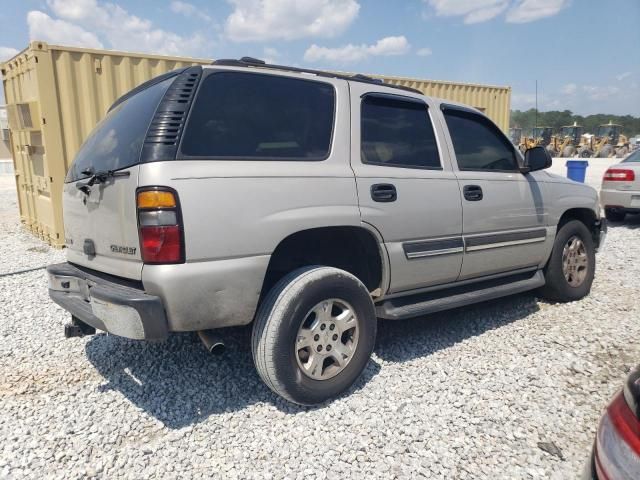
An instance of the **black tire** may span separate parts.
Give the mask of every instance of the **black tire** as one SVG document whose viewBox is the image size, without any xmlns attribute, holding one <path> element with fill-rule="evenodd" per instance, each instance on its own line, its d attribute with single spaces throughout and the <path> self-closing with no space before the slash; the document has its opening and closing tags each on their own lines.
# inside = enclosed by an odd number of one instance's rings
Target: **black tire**
<svg viewBox="0 0 640 480">
<path fill-rule="evenodd" d="M 581 158 L 590 158 L 593 156 L 593 152 L 589 149 L 587 148 L 583 148 L 585 149 L 580 149 L 578 152 L 578 156 Z"/>
<path fill-rule="evenodd" d="M 624 211 L 622 211 L 611 209 L 605 209 L 605 215 L 607 220 L 613 222 L 621 222 L 625 220 L 626 214 Z"/>
<path fill-rule="evenodd" d="M 600 151 L 598 157 L 603 158 L 609 158 L 614 156 L 615 155 L 615 151 L 613 146 L 611 145 L 604 145 Z"/>
<path fill-rule="evenodd" d="M 569 302 L 578 300 L 584 297 L 590 292 L 595 272 L 595 246 L 591 233 L 584 223 L 577 220 L 571 220 L 560 227 L 556 235 L 551 256 L 544 270 L 546 285 L 540 289 L 541 295 L 548 300 L 560 302 Z M 563 253 L 566 243 L 574 237 L 578 237 L 584 245 L 588 263 L 586 269 L 586 275 L 583 282 L 577 286 L 570 285 L 563 272 Z"/>
<path fill-rule="evenodd" d="M 337 396 L 349 388 L 361 374 L 369 360 L 374 347 L 377 325 L 374 306 L 367 288 L 353 274 L 332 267 L 314 266 L 301 268 L 287 275 L 272 288 L 260 306 L 255 319 L 252 336 L 252 350 L 255 366 L 261 378 L 271 390 L 289 401 L 302 405 L 314 405 Z M 298 352 L 295 347 L 299 329 L 312 308 L 327 299 L 341 299 L 352 306 L 358 322 L 358 341 L 349 360 L 341 371 L 331 378 L 316 380 L 305 374 L 298 361 Z"/>
</svg>

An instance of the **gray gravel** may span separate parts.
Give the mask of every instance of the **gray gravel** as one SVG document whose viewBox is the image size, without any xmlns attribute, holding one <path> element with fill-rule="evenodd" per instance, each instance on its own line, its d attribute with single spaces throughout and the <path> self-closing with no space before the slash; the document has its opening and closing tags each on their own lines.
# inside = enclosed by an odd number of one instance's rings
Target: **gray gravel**
<svg viewBox="0 0 640 480">
<path fill-rule="evenodd" d="M 640 302 L 638 298 L 640 217 L 612 227 L 605 251 L 598 256 L 598 271 L 592 294 L 582 301 L 563 305 L 548 304 L 527 294 L 412 321 L 381 323 L 377 347 L 363 378 L 348 395 L 316 409 L 298 408 L 275 397 L 259 380 L 251 362 L 248 328 L 225 331 L 228 349 L 223 357 L 210 357 L 193 335 L 176 335 L 164 344 L 140 343 L 102 334 L 82 339 L 65 340 L 61 332 L 68 315 L 48 300 L 44 271 L 0 277 L 0 478 L 81 478 L 170 478 L 199 477 L 236 478 L 417 478 L 575 478 L 587 459 L 600 412 L 640 356 Z M 62 253 L 47 248 L 19 230 L 12 182 L 0 176 L 1 272 L 59 260 Z"/>
</svg>

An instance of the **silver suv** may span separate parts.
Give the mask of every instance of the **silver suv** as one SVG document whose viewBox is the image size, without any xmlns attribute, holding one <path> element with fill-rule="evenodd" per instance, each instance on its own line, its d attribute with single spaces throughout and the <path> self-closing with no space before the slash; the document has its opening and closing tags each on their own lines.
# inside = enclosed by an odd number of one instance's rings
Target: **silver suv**
<svg viewBox="0 0 640 480">
<path fill-rule="evenodd" d="M 552 163 L 544 148 L 530 149 L 523 157 L 493 122 L 477 110 L 363 77 L 271 65 L 245 57 L 171 72 L 144 84 L 118 100 L 83 145 L 69 171 L 64 190 L 64 213 L 68 262 L 48 267 L 51 298 L 73 315 L 66 336 L 90 335 L 97 329 L 132 339 L 163 340 L 172 332 L 196 331 L 212 352 L 223 348 L 213 329 L 253 323 L 252 350 L 258 373 L 272 390 L 292 402 L 315 405 L 348 389 L 364 369 L 373 350 L 378 319 L 405 319 L 538 288 L 546 298 L 568 302 L 588 295 L 594 275 L 596 253 L 605 231 L 594 189 L 542 171 Z"/>
</svg>

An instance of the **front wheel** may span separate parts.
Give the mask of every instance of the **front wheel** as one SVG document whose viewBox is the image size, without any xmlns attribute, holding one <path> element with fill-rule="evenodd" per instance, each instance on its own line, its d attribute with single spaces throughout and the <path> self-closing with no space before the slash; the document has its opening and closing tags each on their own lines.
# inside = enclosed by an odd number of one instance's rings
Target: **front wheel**
<svg viewBox="0 0 640 480">
<path fill-rule="evenodd" d="M 301 405 L 314 405 L 339 395 L 351 386 L 361 374 L 370 358 L 375 342 L 377 323 L 373 302 L 367 289 L 356 277 L 345 271 L 333 267 L 304 267 L 291 273 L 275 284 L 259 308 L 252 332 L 252 351 L 256 368 L 261 378 L 271 390 L 288 400 Z"/>
<path fill-rule="evenodd" d="M 586 296 L 590 291 L 595 271 L 595 246 L 591 233 L 584 223 L 577 220 L 572 220 L 563 225 L 557 233 L 551 256 L 544 270 L 546 284 L 541 290 L 542 296 L 552 301 L 567 302 L 578 300 Z"/>
<path fill-rule="evenodd" d="M 562 153 L 562 157 L 564 157 L 568 158 L 572 157 L 576 154 L 576 150 L 574 146 L 570 145 L 565 147 Z"/>
<path fill-rule="evenodd" d="M 615 151 L 613 146 L 608 144 L 603 146 L 599 153 L 598 157 L 603 158 L 610 158 L 614 156 L 615 155 Z"/>
</svg>

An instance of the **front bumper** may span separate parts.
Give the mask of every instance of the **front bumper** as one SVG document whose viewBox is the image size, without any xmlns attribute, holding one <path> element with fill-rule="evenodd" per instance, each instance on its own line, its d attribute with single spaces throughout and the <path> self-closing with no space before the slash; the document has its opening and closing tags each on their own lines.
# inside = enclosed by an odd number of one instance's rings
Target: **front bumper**
<svg viewBox="0 0 640 480">
<path fill-rule="evenodd" d="M 168 336 L 168 323 L 162 302 L 159 297 L 146 294 L 144 290 L 119 283 L 113 279 L 90 273 L 69 263 L 62 263 L 48 266 L 49 294 L 53 301 L 79 319 L 95 328 L 120 336 L 133 339 L 162 340 Z"/>
<path fill-rule="evenodd" d="M 608 226 L 606 218 L 601 218 L 596 224 L 596 229 L 594 235 L 594 239 L 595 243 L 596 251 L 599 251 L 603 246 L 605 242 L 608 230 Z"/>
</svg>

